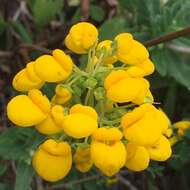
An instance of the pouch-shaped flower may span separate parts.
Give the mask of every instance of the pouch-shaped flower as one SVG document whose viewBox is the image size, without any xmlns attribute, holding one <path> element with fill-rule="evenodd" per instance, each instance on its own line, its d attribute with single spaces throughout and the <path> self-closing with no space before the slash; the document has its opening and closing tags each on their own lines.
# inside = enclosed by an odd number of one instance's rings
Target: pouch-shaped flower
<svg viewBox="0 0 190 190">
<path fill-rule="evenodd" d="M 62 131 L 63 131 L 62 126 L 62 125 L 64 118 L 64 112 L 63 107 L 59 105 L 56 105 L 51 108 L 51 111 L 45 120 L 44 120 L 39 124 L 34 127 L 41 133 L 46 135 L 50 135 L 58 133 Z"/>
<path fill-rule="evenodd" d="M 110 54 L 112 53 L 112 49 L 111 44 L 112 46 L 112 41 L 110 40 L 103 40 L 105 41 L 101 41 L 97 46 L 97 51 L 103 50 L 101 51 L 106 51 L 106 52 L 108 55 L 106 56 L 105 57 L 103 60 L 104 63 L 107 64 L 112 64 L 116 62 L 117 60 L 117 59 L 116 55 L 109 55 Z"/>
<path fill-rule="evenodd" d="M 153 105 L 149 104 L 143 104 L 136 108 L 132 111 L 127 113 L 122 117 L 121 124 L 123 128 L 125 138 L 131 142 L 135 143 L 135 144 L 143 146 L 146 145 L 151 145 L 155 143 L 160 137 L 163 131 L 163 129 L 167 128 L 167 122 L 163 122 L 163 118 L 158 117 L 158 110 Z"/>
<path fill-rule="evenodd" d="M 148 59 L 149 57 L 149 53 L 147 49 L 146 49 L 144 45 L 139 42 L 135 40 L 133 40 L 132 45 L 132 47 L 129 52 L 127 52 L 123 55 L 117 58 L 120 60 L 120 61 L 126 64 L 131 65 L 137 65 L 142 63 Z"/>
<path fill-rule="evenodd" d="M 130 66 L 126 71 L 128 75 L 129 73 L 129 76 L 134 77 L 142 77 L 147 76 L 153 73 L 155 69 L 155 67 L 151 60 L 149 59 L 148 59 L 143 62 L 139 64 L 132 66 Z"/>
<path fill-rule="evenodd" d="M 49 55 L 45 55 L 41 56 L 37 59 L 36 60 L 34 65 L 34 69 L 36 73 L 41 79 L 42 80 L 48 82 L 57 82 L 65 80 L 71 73 L 72 71 L 73 62 L 69 55 L 66 55 L 62 50 L 58 49 L 57 49 L 52 52 L 52 55 L 54 56 Z"/>
<path fill-rule="evenodd" d="M 120 61 L 126 64 L 131 65 L 137 65 L 142 63 L 149 58 L 149 54 L 147 50 L 144 45 L 137 41 L 133 39 L 133 36 L 129 33 L 121 33 L 115 37 L 115 39 L 117 43 L 117 56 Z"/>
<path fill-rule="evenodd" d="M 177 127 L 178 131 L 177 132 L 179 136 L 183 136 L 185 131 L 185 130 L 190 128 L 190 121 L 187 121 L 183 120 L 185 121 L 180 121 L 173 124 L 176 129 Z"/>
<path fill-rule="evenodd" d="M 72 26 L 70 30 L 68 35 L 66 36 L 65 43 L 68 49 L 69 49 L 74 52 L 78 54 L 82 54 L 87 53 L 88 50 L 95 44 L 98 39 L 98 31 L 95 26 L 87 22 L 80 22 Z"/>
<path fill-rule="evenodd" d="M 41 91 L 37 90 L 38 89 L 33 89 L 28 92 L 28 95 L 18 95 L 11 99 L 7 106 L 7 114 L 9 119 L 15 124 L 22 127 L 28 127 L 39 124 L 40 123 L 47 118 L 48 115 L 50 111 L 50 103 L 47 97 L 42 94 Z"/>
<path fill-rule="evenodd" d="M 130 77 L 125 70 L 118 70 L 116 71 L 112 71 L 106 78 L 104 82 L 104 86 L 106 90 L 106 97 L 115 102 L 121 103 L 132 102 L 139 104 L 143 103 L 144 98 L 145 98 L 149 91 L 149 83 L 146 79 L 142 78 L 138 78 Z M 138 100 L 140 99 L 141 101 Z"/>
<path fill-rule="evenodd" d="M 169 141 L 166 137 L 162 135 L 156 143 L 150 147 L 147 147 L 147 149 L 149 153 L 151 159 L 157 161 L 165 161 L 170 157 L 172 153 L 171 146 Z"/>
<path fill-rule="evenodd" d="M 86 148 L 81 147 L 77 147 L 76 151 L 73 158 L 75 165 L 76 168 L 81 172 L 88 172 L 91 168 L 93 166 L 93 162 L 91 158 L 90 149 L 89 147 L 84 147 Z"/>
<path fill-rule="evenodd" d="M 94 165 L 101 170 L 104 174 L 108 176 L 112 176 L 118 172 L 125 165 L 126 157 L 126 152 L 124 144 L 121 142 L 122 134 L 117 128 L 106 128 L 102 127 L 104 128 L 98 128 L 93 134 L 93 139 L 91 145 L 91 155 Z"/>
<path fill-rule="evenodd" d="M 120 61 L 124 59 L 126 55 L 128 55 L 132 48 L 133 48 L 133 44 L 134 40 L 132 35 L 129 33 L 121 33 L 117 35 L 114 40 L 117 42 L 117 57 Z"/>
<path fill-rule="evenodd" d="M 129 142 L 126 146 L 127 156 L 127 158 L 125 166 L 132 171 L 136 171 L 136 172 L 145 170 L 148 166 L 149 165 L 150 157 L 148 152 L 145 147 L 141 146 L 138 146 L 133 143 Z"/>
<path fill-rule="evenodd" d="M 70 170 L 72 165 L 72 156 L 71 149 L 68 143 L 66 142 L 56 142 L 55 140 L 49 139 L 44 142 L 44 143 L 40 145 L 36 151 L 33 156 L 32 164 L 34 168 L 38 175 L 42 177 L 44 180 L 52 182 L 58 181 L 66 176 Z"/>
<path fill-rule="evenodd" d="M 55 94 L 52 99 L 52 103 L 57 104 L 58 104 L 62 105 L 66 103 L 71 99 L 72 95 L 70 91 L 66 88 L 60 84 L 58 84 L 55 89 Z"/>
<path fill-rule="evenodd" d="M 31 62 L 27 64 L 26 68 L 23 69 L 16 74 L 13 80 L 12 84 L 15 90 L 22 92 L 26 92 L 32 89 L 40 89 L 44 84 L 44 83 L 37 75 L 34 70 L 34 62 Z"/>
<path fill-rule="evenodd" d="M 63 124 L 63 129 L 67 135 L 68 135 L 75 138 L 82 138 L 90 136 L 97 128 L 98 126 L 98 116 L 96 112 L 92 107 L 88 106 L 84 106 L 80 104 L 77 104 L 72 107 L 71 107 L 69 115 L 65 116 Z"/>
</svg>

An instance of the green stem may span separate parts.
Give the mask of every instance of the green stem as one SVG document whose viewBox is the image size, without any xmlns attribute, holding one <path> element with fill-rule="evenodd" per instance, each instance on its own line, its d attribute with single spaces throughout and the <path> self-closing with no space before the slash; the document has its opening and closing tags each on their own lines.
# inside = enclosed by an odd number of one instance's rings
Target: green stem
<svg viewBox="0 0 190 190">
<path fill-rule="evenodd" d="M 105 119 L 102 119 L 102 122 L 105 124 L 109 125 L 113 125 L 121 122 L 121 119 L 120 118 L 115 120 L 110 121 Z"/>
<path fill-rule="evenodd" d="M 130 108 L 135 106 L 135 104 L 127 104 L 129 105 L 119 106 L 105 111 L 108 113 L 115 111 L 119 109 L 123 109 Z"/>
<path fill-rule="evenodd" d="M 88 89 L 85 99 L 84 104 L 87 105 L 88 105 L 88 102 L 91 95 L 91 91 L 93 90 L 89 89 Z"/>
<path fill-rule="evenodd" d="M 79 69 L 81 68 L 77 67 L 74 63 L 73 65 L 73 70 L 77 73 L 84 76 L 88 76 L 89 75 L 85 72 Z"/>
<path fill-rule="evenodd" d="M 77 76 L 68 83 L 69 87 L 70 86 L 82 76 L 79 75 Z"/>
</svg>

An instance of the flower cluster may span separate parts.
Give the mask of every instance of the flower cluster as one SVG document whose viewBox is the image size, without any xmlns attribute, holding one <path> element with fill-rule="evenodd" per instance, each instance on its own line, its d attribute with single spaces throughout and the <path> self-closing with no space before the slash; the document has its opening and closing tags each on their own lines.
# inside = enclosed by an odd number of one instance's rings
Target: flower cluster
<svg viewBox="0 0 190 190">
<path fill-rule="evenodd" d="M 43 55 L 26 65 L 26 67 L 16 74 L 13 80 L 13 86 L 16 90 L 25 94 L 18 95 L 12 98 L 7 106 L 7 114 L 9 119 L 18 126 L 23 127 L 33 127 L 41 133 L 47 136 L 47 140 L 40 145 L 34 152 L 32 160 L 33 167 L 42 178 L 48 181 L 56 181 L 62 179 L 70 171 L 73 162 L 78 170 L 82 172 L 87 172 L 94 166 L 98 168 L 104 175 L 111 176 L 119 172 L 122 167 L 126 167 L 133 171 L 141 171 L 146 169 L 149 165 L 150 160 L 161 161 L 167 160 L 171 155 L 171 147 L 167 135 L 170 123 L 166 115 L 154 106 L 154 99 L 151 93 L 149 81 L 143 77 L 154 73 L 154 64 L 150 61 L 148 50 L 129 33 L 122 33 L 116 36 L 113 41 L 110 40 L 98 41 L 98 31 L 94 25 L 86 22 L 81 22 L 72 26 L 65 40 L 66 47 L 74 53 L 81 54 L 87 58 L 79 67 L 74 62 L 69 55 L 58 49 L 52 51 L 52 55 Z M 44 95 L 43 86 L 53 82 L 55 89 L 55 94 L 49 99 Z"/>
</svg>

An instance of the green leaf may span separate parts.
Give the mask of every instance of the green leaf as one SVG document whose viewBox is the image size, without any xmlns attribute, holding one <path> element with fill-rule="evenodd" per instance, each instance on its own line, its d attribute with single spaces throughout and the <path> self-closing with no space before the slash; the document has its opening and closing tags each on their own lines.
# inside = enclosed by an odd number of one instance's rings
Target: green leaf
<svg viewBox="0 0 190 190">
<path fill-rule="evenodd" d="M 16 175 L 16 180 L 15 189 L 13 190 L 29 190 L 30 186 L 30 184 L 32 180 L 34 173 L 34 172 L 33 168 L 29 165 L 23 162 L 19 162 L 17 166 Z"/>
<path fill-rule="evenodd" d="M 32 43 L 32 39 L 31 35 L 27 30 L 25 26 L 24 28 L 24 25 L 18 21 L 15 21 L 11 23 L 13 28 L 17 34 L 18 34 L 21 39 L 22 42 L 27 43 Z"/>
<path fill-rule="evenodd" d="M 104 19 L 105 15 L 105 13 L 103 9 L 103 8 L 100 7 L 95 5 L 91 5 L 90 8 L 90 15 L 93 20 L 100 22 Z"/>
<path fill-rule="evenodd" d="M 99 30 L 100 38 L 102 40 L 108 39 L 112 39 L 118 34 L 124 32 L 126 32 L 126 22 L 124 18 L 120 17 L 114 17 L 114 18 L 107 20 L 103 23 Z"/>
<path fill-rule="evenodd" d="M 174 78 L 180 83 L 184 86 L 189 90 L 190 90 L 190 74 L 189 76 L 190 71 L 190 67 L 189 63 L 180 57 L 180 55 L 175 52 L 169 51 L 168 49 L 167 53 L 168 63 L 168 74 Z"/>
<path fill-rule="evenodd" d="M 34 22 L 36 26 L 36 27 L 40 27 L 40 28 L 44 26 L 50 22 L 56 15 L 56 14 L 60 12 L 63 6 L 63 0 L 36 0 L 32 8 Z"/>
<path fill-rule="evenodd" d="M 0 190 L 13 190 L 13 186 L 9 184 L 1 183 L 0 184 Z"/>
<path fill-rule="evenodd" d="M 165 50 L 165 49 L 157 47 L 152 53 L 151 51 L 151 56 L 156 67 L 156 69 L 161 76 L 166 76 L 167 72 L 167 68 L 168 62 L 166 61 Z"/>
<path fill-rule="evenodd" d="M 0 157 L 4 158 L 2 159 L 19 160 L 23 160 L 29 162 L 31 158 L 30 152 L 31 153 L 43 140 L 44 142 L 45 137 L 38 133 L 38 132 L 31 128 L 24 128 L 12 127 L 8 129 L 4 132 L 5 133 L 0 134 Z"/>
</svg>

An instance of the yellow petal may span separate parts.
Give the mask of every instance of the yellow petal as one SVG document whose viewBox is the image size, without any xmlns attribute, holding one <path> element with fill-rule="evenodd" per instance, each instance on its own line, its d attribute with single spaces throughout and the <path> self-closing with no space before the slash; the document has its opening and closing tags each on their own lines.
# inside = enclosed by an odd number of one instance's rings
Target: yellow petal
<svg viewBox="0 0 190 190">
<path fill-rule="evenodd" d="M 125 166 L 132 171 L 142 171 L 146 169 L 148 167 L 150 159 L 148 152 L 143 146 L 138 146 L 132 143 L 128 143 L 126 146 L 127 155 L 128 155 L 126 162 L 126 164 Z"/>
</svg>

